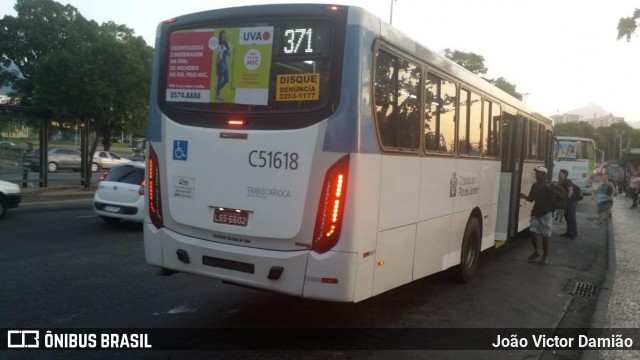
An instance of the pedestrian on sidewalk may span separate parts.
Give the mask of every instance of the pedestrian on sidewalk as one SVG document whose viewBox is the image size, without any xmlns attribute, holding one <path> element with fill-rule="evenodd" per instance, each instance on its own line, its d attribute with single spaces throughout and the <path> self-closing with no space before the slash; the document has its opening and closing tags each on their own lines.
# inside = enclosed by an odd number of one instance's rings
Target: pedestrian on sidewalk
<svg viewBox="0 0 640 360">
<path fill-rule="evenodd" d="M 615 187 L 608 179 L 607 175 L 603 174 L 594 176 L 594 200 L 596 203 L 598 214 L 598 218 L 596 221 L 597 224 L 607 223 L 613 203 L 613 198 L 616 194 Z"/>
<path fill-rule="evenodd" d="M 568 237 L 573 240 L 578 236 L 577 227 L 576 214 L 577 200 L 574 194 L 573 188 L 574 186 L 573 182 L 567 178 L 569 174 L 567 169 L 560 169 L 558 176 L 558 184 L 564 188 L 567 192 L 568 198 L 567 204 L 564 210 L 564 217 L 566 221 L 567 225 L 567 229 L 565 233 L 560 235 L 564 237 Z"/>
<path fill-rule="evenodd" d="M 615 175 L 615 182 L 617 189 L 618 194 L 625 193 L 626 189 L 625 182 L 625 172 L 622 167 L 621 167 L 616 170 Z"/>
<path fill-rule="evenodd" d="M 633 209 L 637 208 L 638 197 L 640 188 L 640 177 L 638 171 L 636 170 L 637 171 L 633 171 L 629 182 L 629 187 L 631 194 L 632 202 L 633 200 L 632 205 L 629 209 Z"/>
<path fill-rule="evenodd" d="M 544 265 L 548 263 L 549 245 L 551 234 L 553 218 L 552 213 L 553 209 L 552 200 L 552 194 L 551 190 L 547 185 L 548 182 L 547 177 L 548 171 L 544 166 L 539 166 L 534 169 L 536 178 L 536 182 L 531 187 L 529 195 L 524 195 L 522 192 L 519 197 L 529 202 L 534 202 L 534 206 L 531 213 L 530 226 L 529 228 L 534 252 L 528 257 L 529 261 L 533 261 L 541 255 L 538 251 L 537 240 L 538 233 L 542 237 L 543 255 L 539 263 Z"/>
</svg>

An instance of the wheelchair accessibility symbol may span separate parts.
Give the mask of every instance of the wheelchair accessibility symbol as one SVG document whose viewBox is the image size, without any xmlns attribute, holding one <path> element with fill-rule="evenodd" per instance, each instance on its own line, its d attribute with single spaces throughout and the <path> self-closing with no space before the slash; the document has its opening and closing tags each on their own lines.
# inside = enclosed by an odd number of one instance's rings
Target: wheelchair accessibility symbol
<svg viewBox="0 0 640 360">
<path fill-rule="evenodd" d="M 177 160 L 186 161 L 188 157 L 188 141 L 184 140 L 174 140 L 173 143 L 173 160 Z"/>
</svg>

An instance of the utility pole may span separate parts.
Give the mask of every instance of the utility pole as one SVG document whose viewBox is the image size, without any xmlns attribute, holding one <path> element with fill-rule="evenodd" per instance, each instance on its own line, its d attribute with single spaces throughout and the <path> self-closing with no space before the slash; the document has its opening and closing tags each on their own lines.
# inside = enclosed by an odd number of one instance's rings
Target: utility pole
<svg viewBox="0 0 640 360">
<path fill-rule="evenodd" d="M 390 18 L 389 24 L 392 24 L 393 14 L 393 8 L 394 2 L 397 0 L 391 0 Z"/>
</svg>

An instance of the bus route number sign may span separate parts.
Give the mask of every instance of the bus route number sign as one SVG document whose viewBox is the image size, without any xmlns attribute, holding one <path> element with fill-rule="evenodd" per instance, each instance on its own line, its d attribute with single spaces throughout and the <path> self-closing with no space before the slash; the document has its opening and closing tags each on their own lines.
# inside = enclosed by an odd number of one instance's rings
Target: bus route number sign
<svg viewBox="0 0 640 360">
<path fill-rule="evenodd" d="M 277 75 L 276 97 L 276 101 L 315 101 L 319 100 L 320 79 L 320 73 L 304 73 L 302 74 L 291 74 Z"/>
</svg>

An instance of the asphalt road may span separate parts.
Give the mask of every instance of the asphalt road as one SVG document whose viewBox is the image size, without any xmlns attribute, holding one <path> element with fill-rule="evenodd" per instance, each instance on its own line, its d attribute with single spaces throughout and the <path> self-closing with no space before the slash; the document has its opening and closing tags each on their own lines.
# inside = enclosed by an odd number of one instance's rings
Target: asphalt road
<svg viewBox="0 0 640 360">
<path fill-rule="evenodd" d="M 93 214 L 90 199 L 59 202 L 24 204 L 10 211 L 0 225 L 0 324 L 7 328 L 344 328 L 580 328 L 589 326 L 597 297 L 579 297 L 571 294 L 579 281 L 597 286 L 603 281 L 606 264 L 606 231 L 587 220 L 594 212 L 590 202 L 579 203 L 578 212 L 580 237 L 574 241 L 553 235 L 549 266 L 530 263 L 526 260 L 531 251 L 528 237 L 511 241 L 503 248 L 483 253 L 477 275 L 469 284 L 456 284 L 450 270 L 409 284 L 357 304 L 332 303 L 306 300 L 223 284 L 219 281 L 186 274 L 160 276 L 158 270 L 144 263 L 142 225 L 133 223 L 122 223 L 112 227 Z M 415 359 L 424 358 L 425 351 L 324 350 L 320 351 L 263 351 L 173 352 L 153 352 L 148 355 L 158 358 L 192 357 L 223 358 L 386 359 L 390 357 Z M 430 358 L 508 359 L 534 357 L 555 358 L 553 351 L 525 350 L 521 351 L 429 351 Z M 581 352 L 569 351 L 562 354 L 564 359 L 579 359 Z M 114 352 L 91 353 L 92 358 L 113 358 Z M 139 358 L 140 352 L 119 352 L 118 357 Z M 24 358 L 27 353 L 13 351 L 10 357 Z M 563 225 L 557 225 L 553 234 L 563 233 Z M 60 357 L 66 352 L 43 353 Z"/>
</svg>

